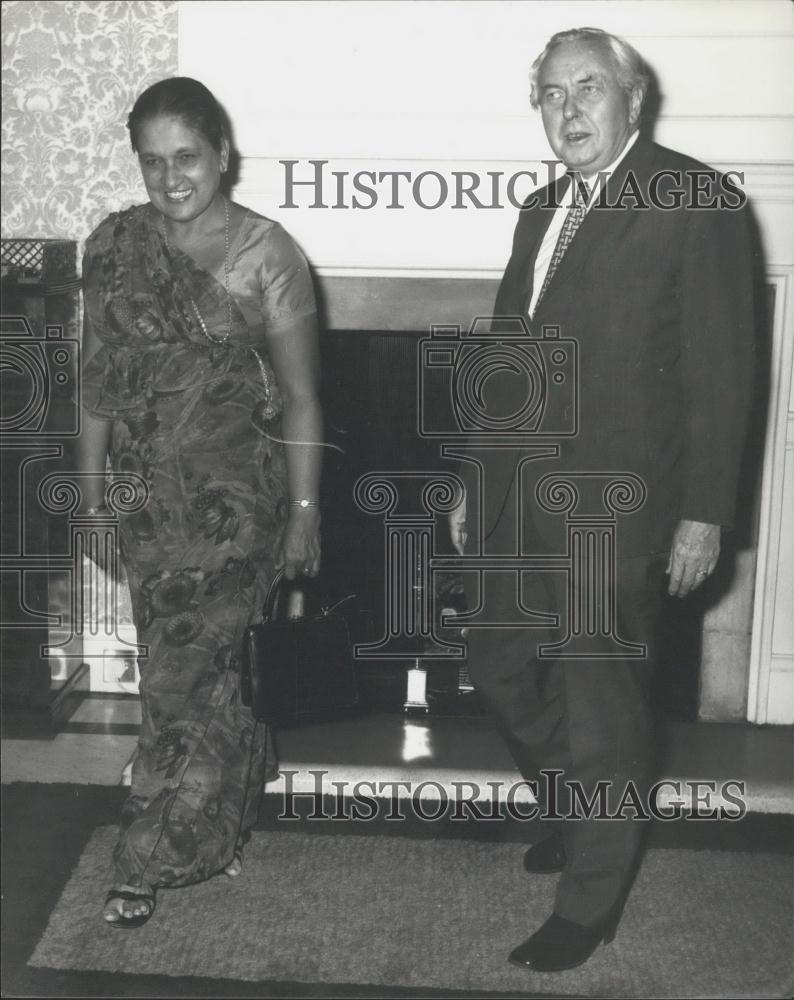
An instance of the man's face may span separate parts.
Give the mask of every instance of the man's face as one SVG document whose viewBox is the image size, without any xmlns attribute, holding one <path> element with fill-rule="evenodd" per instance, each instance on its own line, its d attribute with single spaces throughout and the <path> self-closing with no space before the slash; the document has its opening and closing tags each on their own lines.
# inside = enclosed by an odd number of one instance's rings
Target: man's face
<svg viewBox="0 0 794 1000">
<path fill-rule="evenodd" d="M 630 97 L 618 84 L 612 57 L 608 50 L 597 42 L 580 40 L 566 42 L 555 48 L 541 65 L 537 80 L 537 92 L 545 131 L 551 147 L 568 169 L 578 170 L 585 176 L 592 175 L 605 168 L 617 158 L 634 129 L 640 110 L 640 97 L 635 93 Z"/>
</svg>

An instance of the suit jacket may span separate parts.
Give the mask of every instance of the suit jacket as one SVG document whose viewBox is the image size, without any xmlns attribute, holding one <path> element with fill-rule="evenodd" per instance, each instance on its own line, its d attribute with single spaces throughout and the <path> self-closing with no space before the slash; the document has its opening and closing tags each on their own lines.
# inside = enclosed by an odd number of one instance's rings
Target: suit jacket
<svg viewBox="0 0 794 1000">
<path fill-rule="evenodd" d="M 578 435 L 560 441 L 561 456 L 550 463 L 527 463 L 531 478 L 548 471 L 628 471 L 643 478 L 648 497 L 642 509 L 621 519 L 618 530 L 618 555 L 627 556 L 660 552 L 669 547 L 675 523 L 682 518 L 731 527 L 751 394 L 753 345 L 752 264 L 747 208 L 693 208 L 693 171 L 709 171 L 705 165 L 640 137 L 609 179 L 599 201 L 624 207 L 591 207 L 550 282 L 530 324 L 535 337 L 548 325 L 560 327 L 560 336 L 578 340 Z M 571 178 L 564 176 L 531 198 L 518 219 L 511 256 L 496 298 L 494 316 L 527 315 L 532 292 L 534 260 L 559 198 L 563 198 Z M 506 547 L 516 528 L 509 498 L 521 450 L 502 450 L 489 457 L 488 476 L 505 500 L 484 511 L 485 534 L 497 539 L 491 551 L 502 550 L 497 537 L 502 530 Z M 560 534 L 551 542 L 551 518 L 539 517 L 529 498 L 522 513 L 551 547 L 559 551 Z M 570 401 L 549 380 L 547 426 L 558 416 L 564 421 Z M 496 393 L 508 413 L 518 409 L 517 380 L 508 380 Z M 687 190 L 678 207 L 659 208 L 653 201 L 675 206 L 675 190 Z M 701 204 L 713 200 L 708 192 L 699 196 Z"/>
</svg>

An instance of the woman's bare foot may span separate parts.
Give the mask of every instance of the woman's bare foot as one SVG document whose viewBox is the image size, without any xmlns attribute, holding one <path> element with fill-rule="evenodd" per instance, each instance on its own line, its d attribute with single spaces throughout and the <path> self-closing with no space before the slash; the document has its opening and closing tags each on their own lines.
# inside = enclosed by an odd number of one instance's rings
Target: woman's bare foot
<svg viewBox="0 0 794 1000">
<path fill-rule="evenodd" d="M 250 839 L 250 830 L 246 830 L 240 837 L 237 842 L 232 861 L 224 867 L 223 872 L 230 878 L 235 878 L 239 877 L 242 871 L 243 863 L 243 849 Z"/>
<path fill-rule="evenodd" d="M 151 916 L 155 908 L 155 897 L 153 892 L 142 889 L 137 889 L 126 884 L 111 889 L 106 898 L 103 913 L 104 920 L 113 927 L 120 928 L 127 928 L 138 927 L 145 923 Z"/>
<path fill-rule="evenodd" d="M 224 867 L 224 873 L 230 878 L 238 878 L 242 871 L 242 849 L 240 848 L 235 851 L 233 859 L 228 865 Z"/>
</svg>

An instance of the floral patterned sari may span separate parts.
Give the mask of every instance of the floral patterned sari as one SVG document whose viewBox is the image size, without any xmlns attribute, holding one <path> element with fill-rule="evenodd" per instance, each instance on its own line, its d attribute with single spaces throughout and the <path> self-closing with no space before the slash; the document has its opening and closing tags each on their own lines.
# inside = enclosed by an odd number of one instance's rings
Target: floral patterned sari
<svg viewBox="0 0 794 1000">
<path fill-rule="evenodd" d="M 133 472 L 143 477 L 149 490 L 144 508 L 120 519 L 121 554 L 128 578 L 140 643 L 148 645 L 148 656 L 140 661 L 142 722 L 130 796 L 123 810 L 120 837 L 114 854 L 119 882 L 151 887 L 183 885 L 209 877 L 231 862 L 237 842 L 254 822 L 264 781 L 275 774 L 275 761 L 266 727 L 257 725 L 239 700 L 239 653 L 244 629 L 257 612 L 273 573 L 273 555 L 286 519 L 286 468 L 279 423 L 281 397 L 265 351 L 264 327 L 315 311 L 306 262 L 281 226 L 248 212 L 231 247 L 232 299 L 220 281 L 166 243 L 148 204 L 109 216 L 88 239 L 84 264 L 86 315 L 103 345 L 84 368 L 83 401 L 90 414 L 113 421 L 110 457 L 114 472 Z"/>
</svg>

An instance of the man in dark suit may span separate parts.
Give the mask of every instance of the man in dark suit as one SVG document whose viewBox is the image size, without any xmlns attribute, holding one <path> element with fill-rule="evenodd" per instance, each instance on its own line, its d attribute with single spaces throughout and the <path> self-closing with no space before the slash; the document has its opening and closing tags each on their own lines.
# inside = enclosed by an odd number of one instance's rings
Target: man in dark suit
<svg viewBox="0 0 794 1000">
<path fill-rule="evenodd" d="M 588 797 L 607 780 L 606 813 L 613 816 L 628 786 L 646 792 L 652 775 L 652 737 L 647 704 L 656 624 L 664 590 L 681 598 L 700 586 L 716 567 L 722 530 L 730 529 L 749 404 L 753 337 L 750 245 L 744 195 L 736 184 L 697 161 L 652 143 L 636 131 L 649 78 L 641 57 L 625 41 L 594 29 L 579 29 L 554 35 L 533 67 L 532 104 L 540 109 L 549 143 L 568 171 L 527 200 L 516 227 L 512 253 L 498 293 L 494 317 L 525 317 L 533 338 L 550 326 L 579 344 L 578 433 L 559 441 L 554 459 L 508 447 L 492 450 L 485 463 L 489 485 L 483 509 L 471 513 L 479 488 L 464 469 L 468 501 L 451 519 L 453 541 L 460 552 L 509 553 L 520 525 L 520 554 L 566 551 L 559 517 L 537 507 L 535 486 L 549 471 L 569 475 L 582 491 L 581 507 L 598 500 L 604 477 L 626 475 L 640 485 L 639 509 L 619 520 L 612 585 L 596 613 L 613 616 L 612 635 L 594 635 L 587 658 L 538 654 L 539 644 L 561 635 L 525 628 L 471 628 L 469 636 L 469 672 L 495 717 L 525 779 L 556 770 L 561 782 L 575 782 Z M 524 856 L 528 872 L 561 872 L 552 917 L 509 956 L 513 963 L 542 972 L 578 966 L 614 934 L 638 855 L 643 824 L 624 809 L 623 819 L 578 818 L 544 825 L 544 835 Z M 563 629 L 582 599 L 560 572 L 524 573 L 523 606 L 558 615 Z M 519 412 L 527 384 L 509 372 L 493 378 L 490 398 L 502 414 Z M 494 621 L 517 601 L 506 580 L 491 579 L 486 608 Z M 569 416 L 549 386 L 549 419 Z M 558 796 L 554 815 L 570 813 L 575 798 Z M 548 800 L 548 780 L 541 787 L 541 801 Z"/>
</svg>

